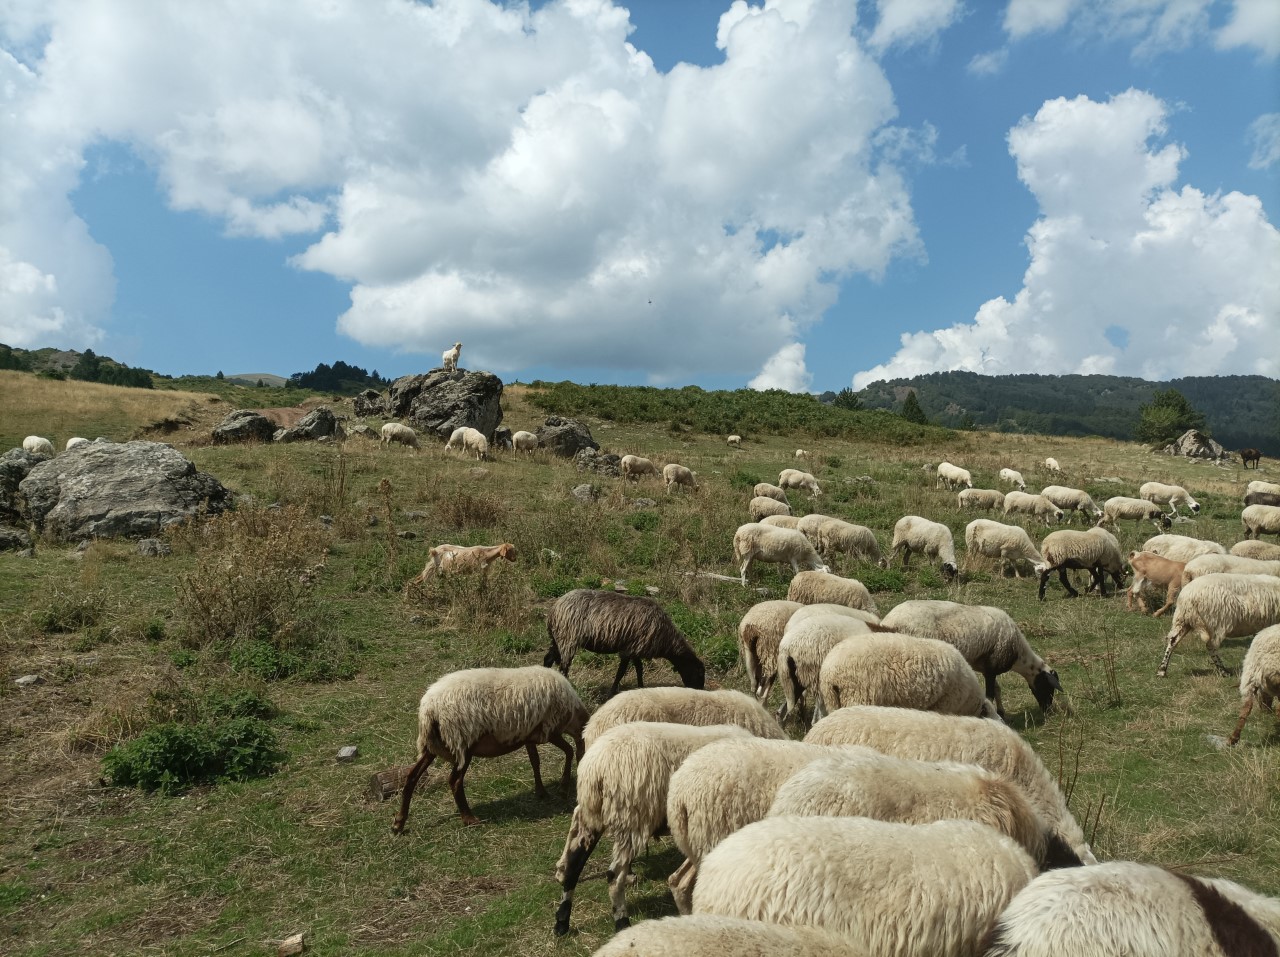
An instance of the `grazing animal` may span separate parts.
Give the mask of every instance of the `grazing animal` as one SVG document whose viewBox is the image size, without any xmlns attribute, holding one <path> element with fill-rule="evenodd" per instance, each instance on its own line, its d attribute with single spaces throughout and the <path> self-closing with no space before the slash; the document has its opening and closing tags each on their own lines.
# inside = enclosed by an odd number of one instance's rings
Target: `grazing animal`
<svg viewBox="0 0 1280 957">
<path fill-rule="evenodd" d="M 657 468 L 650 459 L 631 454 L 623 456 L 620 461 L 620 472 L 623 480 L 632 479 L 638 480 L 641 475 L 658 475 Z"/>
<path fill-rule="evenodd" d="M 1056 570 L 1060 581 L 1071 597 L 1078 597 L 1079 593 L 1071 584 L 1067 574 L 1068 569 L 1089 570 L 1093 579 L 1088 591 L 1096 590 L 1101 597 L 1106 597 L 1104 575 L 1110 574 L 1117 590 L 1124 587 L 1124 561 L 1118 542 L 1112 534 L 1099 526 L 1082 532 L 1067 530 L 1051 532 L 1040 545 L 1044 563 L 1036 568 L 1039 578 L 1038 598 L 1043 602 L 1049 575 Z"/>
<path fill-rule="evenodd" d="M 1200 507 L 1183 486 L 1168 485 L 1152 481 L 1143 484 L 1139 490 L 1139 498 L 1163 505 L 1169 505 L 1171 515 L 1176 515 L 1178 505 L 1185 505 L 1194 513 L 1199 513 Z"/>
<path fill-rule="evenodd" d="M 406 590 L 419 590 L 429 577 L 447 574 L 479 572 L 483 580 L 487 581 L 489 566 L 499 559 L 515 563 L 517 555 L 515 546 L 509 542 L 493 546 L 461 546 L 450 544 L 441 544 L 430 549 L 428 560 L 421 572 L 406 585 Z"/>
<path fill-rule="evenodd" d="M 1021 578 L 1020 561 L 1029 562 L 1033 567 L 1042 563 L 1043 558 L 1025 529 L 985 519 L 976 519 L 968 524 L 965 531 L 966 549 L 966 560 L 975 555 L 1000 559 L 1003 564 L 1002 571 L 1011 565 L 1016 577 Z"/>
<path fill-rule="evenodd" d="M 1186 563 L 1172 560 L 1151 552 L 1143 551 L 1131 551 L 1128 556 L 1128 561 L 1134 572 L 1134 579 L 1127 593 L 1126 600 L 1126 610 L 1131 610 L 1134 597 L 1138 602 L 1141 610 L 1144 614 L 1148 611 L 1145 599 L 1141 593 L 1144 584 L 1163 585 L 1166 589 L 1165 603 L 1154 613 L 1153 617 L 1159 617 L 1173 605 L 1183 585 L 1183 575 Z"/>
<path fill-rule="evenodd" d="M 488 441 L 484 434 L 474 428 L 464 426 L 454 430 L 445 446 L 446 451 L 452 450 L 456 444 L 462 453 L 473 452 L 478 460 L 485 460 L 488 456 Z"/>
<path fill-rule="evenodd" d="M 512 436 L 512 446 L 514 451 L 534 451 L 540 446 L 540 438 L 534 433 L 524 430 L 516 431 Z"/>
<path fill-rule="evenodd" d="M 1238 722 L 1228 741 L 1229 747 L 1237 744 L 1247 720 L 1255 704 L 1261 704 L 1263 709 L 1269 711 L 1276 708 L 1276 700 L 1280 698 L 1280 623 L 1260 631 L 1252 640 L 1245 657 L 1240 684 L 1242 706 Z M 1279 709 L 1276 717 L 1280 717 Z"/>
<path fill-rule="evenodd" d="M 583 732 L 583 739 L 588 752 L 608 730 L 623 724 L 638 722 L 660 722 L 700 727 L 716 725 L 737 725 L 759 738 L 781 739 L 787 737 L 778 722 L 754 697 L 735 690 L 723 689 L 712 691 L 679 687 L 651 687 L 633 689 L 619 693 L 603 704 L 593 713 Z"/>
<path fill-rule="evenodd" d="M 796 601 L 784 600 L 770 600 L 755 604 L 743 615 L 738 628 L 738 643 L 740 658 L 748 677 L 751 690 L 761 702 L 767 701 L 777 676 L 776 664 L 778 647 L 788 623 L 795 613 L 806 606 Z"/>
<path fill-rule="evenodd" d="M 668 495 L 675 487 L 686 487 L 697 490 L 696 473 L 681 464 L 671 463 L 664 466 L 662 473 Z"/>
<path fill-rule="evenodd" d="M 1045 469 L 1052 473 L 1058 474 L 1062 474 L 1063 471 L 1055 457 L 1047 457 L 1044 461 L 1044 465 Z"/>
<path fill-rule="evenodd" d="M 741 584 L 746 587 L 747 573 L 753 561 L 780 563 L 789 563 L 797 574 L 803 570 L 827 572 L 828 568 L 823 562 L 807 537 L 797 529 L 781 528 L 761 523 L 746 523 L 736 530 L 733 542 L 734 560 L 739 565 Z M 754 501 L 773 502 L 765 497 Z"/>
<path fill-rule="evenodd" d="M 1099 526 L 1109 524 L 1119 528 L 1120 521 L 1127 519 L 1139 522 L 1150 519 L 1159 531 L 1171 527 L 1171 516 L 1157 504 L 1146 500 L 1120 496 L 1116 496 L 1106 500 L 1103 505 L 1102 514 L 1095 525 Z"/>
<path fill-rule="evenodd" d="M 944 576 L 949 579 L 954 578 L 958 572 L 951 530 L 945 525 L 910 514 L 898 520 L 894 528 L 892 547 L 893 553 L 901 553 L 903 568 L 908 567 L 912 552 L 919 552 L 930 558 L 938 558 Z"/>
<path fill-rule="evenodd" d="M 1025 492 L 1014 490 L 1005 495 L 1003 514 L 1008 515 L 1012 513 L 1030 514 L 1041 520 L 1046 526 L 1055 521 L 1062 521 L 1064 513 L 1062 509 L 1055 505 L 1043 495 L 1034 495 Z"/>
<path fill-rule="evenodd" d="M 942 487 L 944 483 L 947 489 L 953 489 L 958 485 L 963 485 L 968 488 L 973 488 L 971 473 L 967 470 L 945 461 L 937 465 L 935 487 Z"/>
<path fill-rule="evenodd" d="M 1010 468 L 1002 468 L 999 473 L 999 479 L 1003 482 L 1008 482 L 1016 486 L 1019 490 L 1026 491 L 1026 484 L 1020 472 Z"/>
<path fill-rule="evenodd" d="M 442 353 L 442 361 L 445 371 L 452 372 L 457 370 L 462 343 L 456 342 L 453 347 Z"/>
<path fill-rule="evenodd" d="M 1192 631 L 1198 632 L 1204 641 L 1209 657 L 1220 674 L 1228 677 L 1231 673 L 1219 657 L 1218 649 L 1225 639 L 1253 634 L 1271 625 L 1280 623 L 1280 580 L 1269 576 L 1218 573 L 1202 576 L 1186 584 L 1181 590 L 1166 648 L 1157 676 L 1165 677 L 1173 650 L 1180 640 Z"/>
<path fill-rule="evenodd" d="M 810 473 L 794 469 L 787 469 L 780 472 L 778 486 L 784 489 L 803 489 L 809 491 L 811 498 L 816 497 L 822 493 L 816 478 Z"/>
<path fill-rule="evenodd" d="M 733 448 L 740 448 L 742 439 L 740 435 L 735 434 L 728 436 L 727 441 L 728 445 Z"/>
<path fill-rule="evenodd" d="M 380 443 L 389 445 L 393 443 L 403 444 L 412 448 L 419 448 L 419 441 L 416 432 L 410 427 L 394 421 L 383 425 L 380 431 Z"/>
<path fill-rule="evenodd" d="M 1263 534 L 1270 534 L 1280 536 L 1280 506 L 1272 506 L 1260 504 L 1252 504 L 1243 509 L 1241 517 L 1246 539 L 1258 539 Z"/>
<path fill-rule="evenodd" d="M 1255 471 L 1260 466 L 1261 452 L 1255 448 L 1244 448 L 1239 451 L 1243 466 L 1246 470 L 1252 462 Z"/>
<path fill-rule="evenodd" d="M 24 438 L 22 447 L 24 451 L 34 454 L 40 455 L 53 456 L 55 452 L 54 446 L 50 440 L 40 436 L 32 435 Z"/>
</svg>

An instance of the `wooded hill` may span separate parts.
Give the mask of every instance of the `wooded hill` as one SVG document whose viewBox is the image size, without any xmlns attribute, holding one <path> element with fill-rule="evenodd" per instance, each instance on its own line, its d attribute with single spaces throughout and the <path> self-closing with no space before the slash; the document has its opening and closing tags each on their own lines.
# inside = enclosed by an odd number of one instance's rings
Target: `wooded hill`
<svg viewBox="0 0 1280 957">
<path fill-rule="evenodd" d="M 1155 383 L 1138 378 L 1098 375 L 1043 375 L 1029 374 L 989 376 L 956 370 L 873 383 L 857 394 L 864 408 L 899 410 L 912 388 L 931 422 L 957 428 L 975 428 L 1002 432 L 1078 436 L 1094 435 L 1132 441 L 1142 404 L 1150 402 L 1157 389 L 1178 389 L 1207 419 L 1208 432 L 1229 450 L 1252 446 L 1271 456 L 1280 456 L 1280 381 L 1261 376 L 1188 377 Z"/>
</svg>

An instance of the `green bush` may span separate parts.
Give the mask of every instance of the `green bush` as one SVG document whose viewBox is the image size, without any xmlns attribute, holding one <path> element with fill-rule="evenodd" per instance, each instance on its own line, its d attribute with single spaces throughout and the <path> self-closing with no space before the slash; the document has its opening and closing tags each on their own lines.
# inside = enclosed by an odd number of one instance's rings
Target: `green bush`
<svg viewBox="0 0 1280 957">
<path fill-rule="evenodd" d="M 273 773 L 283 759 L 274 732 L 261 718 L 237 717 L 220 723 L 191 725 L 178 722 L 170 722 L 152 727 L 136 738 L 113 749 L 103 759 L 104 774 L 110 785 L 176 794 L 196 784 L 225 780 L 244 780 Z"/>
<path fill-rule="evenodd" d="M 903 592 L 906 587 L 906 576 L 898 569 L 883 569 L 876 566 L 871 566 L 859 571 L 858 578 L 871 592 Z"/>
</svg>

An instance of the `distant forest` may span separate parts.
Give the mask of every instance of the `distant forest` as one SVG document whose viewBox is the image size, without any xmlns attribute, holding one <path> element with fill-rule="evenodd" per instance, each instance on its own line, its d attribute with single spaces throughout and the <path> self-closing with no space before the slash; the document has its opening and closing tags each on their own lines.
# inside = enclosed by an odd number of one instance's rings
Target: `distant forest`
<svg viewBox="0 0 1280 957">
<path fill-rule="evenodd" d="M 371 388 L 380 389 L 389 384 L 390 380 L 379 376 L 376 369 L 369 373 L 364 369 L 338 360 L 332 366 L 320 362 L 312 372 L 301 372 L 290 375 L 288 382 L 289 387 L 298 387 L 350 396 Z"/>
<path fill-rule="evenodd" d="M 989 376 L 957 371 L 873 383 L 857 394 L 863 408 L 899 411 L 908 393 L 913 389 L 930 422 L 954 428 L 1074 436 L 1096 435 L 1132 441 L 1139 418 L 1139 406 L 1150 402 L 1157 389 L 1177 389 L 1207 418 L 1207 432 L 1229 450 L 1252 446 L 1271 456 L 1280 456 L 1280 381 L 1261 376 L 1188 377 L 1155 383 L 1137 378 L 1097 375 L 1021 375 Z"/>
<path fill-rule="evenodd" d="M 96 355 L 91 348 L 82 353 L 62 352 L 51 349 L 31 351 L 16 349 L 0 343 L 0 369 L 34 372 L 45 377 L 59 379 L 70 379 L 149 389 L 154 388 L 153 373 L 146 369 L 132 368 L 106 357 Z"/>
</svg>

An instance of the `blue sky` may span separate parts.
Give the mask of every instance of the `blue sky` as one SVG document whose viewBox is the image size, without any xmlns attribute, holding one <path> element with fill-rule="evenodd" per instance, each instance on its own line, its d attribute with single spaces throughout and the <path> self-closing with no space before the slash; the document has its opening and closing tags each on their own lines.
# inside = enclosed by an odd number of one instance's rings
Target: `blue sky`
<svg viewBox="0 0 1280 957">
<path fill-rule="evenodd" d="M 1107 372 L 1150 377 L 1280 372 L 1280 237 L 1273 222 L 1280 194 L 1280 5 L 1264 0 L 910 0 L 723 2 L 649 0 L 616 7 L 603 0 L 503 6 L 477 0 L 434 3 L 172 3 L 5 0 L 0 14 L 0 342 L 86 348 L 165 373 L 296 372 L 339 358 L 392 376 L 429 369 L 452 341 L 463 340 L 462 367 L 491 369 L 505 378 L 823 390 L 951 367 L 990 372 Z"/>
</svg>

